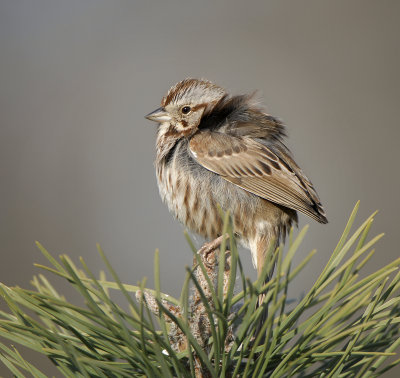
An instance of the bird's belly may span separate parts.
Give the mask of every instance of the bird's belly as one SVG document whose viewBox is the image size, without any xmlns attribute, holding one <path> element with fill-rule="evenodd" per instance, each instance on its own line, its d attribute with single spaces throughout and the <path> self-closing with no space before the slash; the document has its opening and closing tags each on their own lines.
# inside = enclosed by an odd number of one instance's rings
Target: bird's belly
<svg viewBox="0 0 400 378">
<path fill-rule="evenodd" d="M 162 199 L 167 205 L 170 211 L 189 229 L 208 239 L 212 239 L 222 234 L 223 222 L 218 208 L 218 204 L 225 211 L 229 210 L 233 220 L 235 233 L 246 240 L 250 236 L 262 199 L 252 194 L 247 192 L 210 171 L 205 170 L 199 174 L 194 174 L 186 169 L 182 171 L 175 166 L 167 166 L 157 166 L 157 178 L 160 195 Z"/>
</svg>

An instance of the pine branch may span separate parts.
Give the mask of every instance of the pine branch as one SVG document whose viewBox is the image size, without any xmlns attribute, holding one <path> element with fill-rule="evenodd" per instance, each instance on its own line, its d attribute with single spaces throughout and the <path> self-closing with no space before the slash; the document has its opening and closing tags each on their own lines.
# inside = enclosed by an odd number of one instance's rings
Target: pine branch
<svg viewBox="0 0 400 378">
<path fill-rule="evenodd" d="M 266 376 L 271 377 L 294 376 L 359 377 L 377 376 L 398 365 L 400 361 L 396 355 L 400 342 L 400 258 L 368 275 L 361 274 L 374 252 L 374 248 L 381 235 L 372 238 L 368 237 L 375 213 L 351 234 L 358 208 L 357 204 L 335 250 L 318 278 L 301 300 L 295 305 L 287 299 L 288 287 L 292 286 L 316 251 L 311 252 L 298 266 L 293 267 L 293 258 L 307 232 L 305 228 L 294 239 L 292 231 L 287 252 L 283 255 L 283 248 L 278 249 L 276 255 L 276 275 L 266 284 L 263 276 L 253 283 L 246 278 L 239 257 L 229 217 L 225 214 L 225 235 L 194 252 L 193 266 L 188 268 L 180 299 L 161 293 L 158 251 L 155 256 L 155 290 L 146 289 L 144 280 L 138 286 L 122 284 L 103 252 L 99 251 L 113 279 L 109 281 L 103 271 L 97 279 L 82 259 L 80 269 L 65 255 L 56 260 L 38 243 L 39 247 L 51 266 L 38 266 L 49 274 L 56 274 L 72 285 L 85 300 L 85 306 L 78 306 L 69 302 L 55 290 L 47 277 L 41 274 L 33 278 L 34 291 L 0 284 L 0 294 L 8 306 L 8 312 L 0 312 L 0 337 L 48 356 L 64 376 L 137 377 L 159 376 L 180 377 Z M 16 348 L 0 341 L 0 361 L 14 376 L 23 377 L 28 373 L 35 377 L 45 377 L 44 373 L 23 357 Z M 111 298 L 115 290 L 125 295 L 128 312 L 116 304 Z M 259 293 L 266 293 L 264 307 L 255 308 Z M 268 315 L 259 334 L 257 326 L 267 306 Z"/>
</svg>

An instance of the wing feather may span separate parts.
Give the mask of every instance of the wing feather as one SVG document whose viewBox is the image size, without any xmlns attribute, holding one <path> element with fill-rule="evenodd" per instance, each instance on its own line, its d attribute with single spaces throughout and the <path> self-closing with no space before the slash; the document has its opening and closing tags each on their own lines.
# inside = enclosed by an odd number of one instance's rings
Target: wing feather
<svg viewBox="0 0 400 378">
<path fill-rule="evenodd" d="M 196 161 L 207 169 L 220 175 L 228 181 L 262 198 L 289 208 L 300 211 L 322 223 L 326 223 L 327 221 L 317 194 L 308 178 L 303 173 L 291 157 L 287 150 L 281 149 L 276 152 L 254 139 L 242 136 L 237 136 L 211 131 L 199 131 L 190 139 L 189 148 Z"/>
</svg>

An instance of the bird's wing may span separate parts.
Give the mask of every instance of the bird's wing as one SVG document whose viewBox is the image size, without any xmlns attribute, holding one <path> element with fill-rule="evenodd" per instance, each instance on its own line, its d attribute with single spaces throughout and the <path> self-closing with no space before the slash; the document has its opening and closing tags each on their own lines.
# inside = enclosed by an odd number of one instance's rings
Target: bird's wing
<svg viewBox="0 0 400 378">
<path fill-rule="evenodd" d="M 195 160 L 205 168 L 218 174 L 226 180 L 260 197 L 283 206 L 300 211 L 323 224 L 327 222 L 324 212 L 317 195 L 311 183 L 289 155 L 285 155 L 285 151 L 281 151 L 277 154 L 264 145 L 251 138 L 245 137 L 239 137 L 217 132 L 199 131 L 190 139 L 189 148 Z"/>
</svg>

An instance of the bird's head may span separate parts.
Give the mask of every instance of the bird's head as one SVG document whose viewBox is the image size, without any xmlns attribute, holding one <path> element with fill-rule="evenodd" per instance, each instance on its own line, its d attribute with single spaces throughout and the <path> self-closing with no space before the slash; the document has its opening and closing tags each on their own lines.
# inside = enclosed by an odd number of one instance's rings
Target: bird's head
<svg viewBox="0 0 400 378">
<path fill-rule="evenodd" d="M 163 124 L 168 124 L 176 134 L 183 136 L 188 136 L 193 134 L 197 129 L 203 115 L 211 111 L 214 107 L 226 94 L 225 90 L 207 80 L 191 79 L 184 79 L 169 89 L 167 94 L 162 100 L 161 107 L 145 116 L 148 119 Z"/>
</svg>

